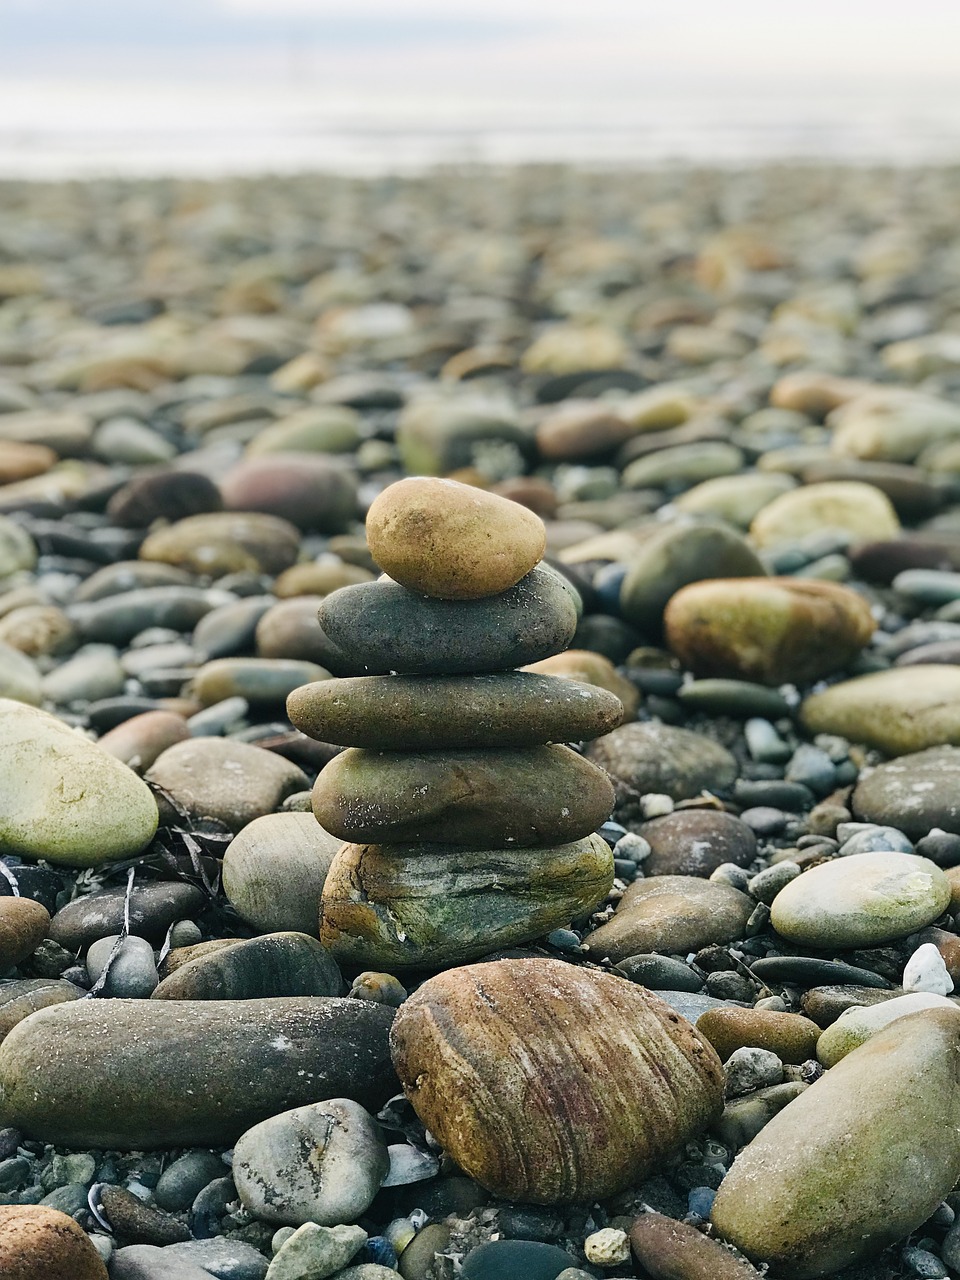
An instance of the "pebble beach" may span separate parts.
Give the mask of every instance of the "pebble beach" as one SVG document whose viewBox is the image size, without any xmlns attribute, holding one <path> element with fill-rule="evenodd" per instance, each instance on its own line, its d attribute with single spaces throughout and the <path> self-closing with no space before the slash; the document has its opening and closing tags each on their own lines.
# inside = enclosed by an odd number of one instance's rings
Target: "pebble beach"
<svg viewBox="0 0 960 1280">
<path fill-rule="evenodd" d="M 960 169 L 809 163 L 738 168 L 438 167 L 418 175 L 0 181 L 0 1275 L 5 1280 L 801 1280 L 929 1280 L 960 1276 L 960 310 Z"/>
</svg>

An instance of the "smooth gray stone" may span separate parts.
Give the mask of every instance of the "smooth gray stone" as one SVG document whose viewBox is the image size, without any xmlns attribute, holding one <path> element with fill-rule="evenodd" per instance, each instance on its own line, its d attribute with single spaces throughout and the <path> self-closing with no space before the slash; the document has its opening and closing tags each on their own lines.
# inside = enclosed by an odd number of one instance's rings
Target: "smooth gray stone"
<svg viewBox="0 0 960 1280">
<path fill-rule="evenodd" d="M 740 1007 L 738 1002 L 719 999 L 697 992 L 690 992 L 674 990 L 657 990 L 656 995 L 689 1021 L 695 1023 L 701 1014 L 711 1009 L 717 1008 Z"/>
<path fill-rule="evenodd" d="M 156 943 L 162 942 L 168 928 L 174 921 L 191 917 L 202 909 L 205 899 L 201 890 L 181 882 L 157 881 L 134 886 L 130 901 L 130 932 Z M 80 951 L 99 938 L 118 933 L 123 924 L 125 890 L 104 890 L 78 899 L 68 904 L 54 915 L 47 935 L 69 951 Z"/>
<path fill-rule="evenodd" d="M 187 586 L 162 586 L 136 589 L 94 601 L 68 605 L 66 612 L 81 636 L 88 640 L 124 645 L 147 627 L 165 627 L 180 632 L 191 631 L 203 616 L 218 606 L 231 602 L 236 597 L 219 589 Z"/>
<path fill-rule="evenodd" d="M 336 962 L 315 937 L 296 932 L 281 932 L 239 941 L 230 946 L 188 961 L 181 965 L 160 983 L 153 992 L 152 999 L 179 1000 L 207 1000 L 307 996 L 338 996 L 343 991 L 343 981 Z"/>
<path fill-rule="evenodd" d="M 170 1246 L 163 1248 L 146 1245 L 134 1245 L 120 1249 L 114 1254 L 110 1264 L 110 1280 L 211 1280 L 211 1273 L 205 1269 L 179 1257 L 170 1254 Z"/>
<path fill-rule="evenodd" d="M 169 1212 L 185 1211 L 190 1208 L 199 1193 L 211 1182 L 224 1176 L 228 1170 L 216 1152 L 199 1150 L 186 1153 L 166 1167 L 160 1177 L 155 1190 L 155 1198 L 159 1207 Z"/>
<path fill-rule="evenodd" d="M 342 587 L 325 598 L 319 609 L 320 624 L 333 642 L 371 674 L 476 674 L 508 669 L 530 664 L 566 649 L 576 632 L 577 614 L 573 595 L 555 571 L 539 566 L 504 593 L 480 600 L 450 601 L 421 597 L 388 580 Z"/>
<path fill-rule="evenodd" d="M 193 647 L 209 659 L 236 655 L 252 648 L 258 621 L 277 602 L 273 596 L 255 596 L 232 601 L 215 608 L 201 618 L 194 629 L 192 639 Z"/>
<path fill-rule="evenodd" d="M 754 961 L 750 967 L 755 976 L 765 982 L 777 982 L 803 987 L 850 984 L 888 990 L 892 984 L 878 974 L 868 970 L 842 962 L 819 959 L 814 957 L 784 956 L 770 956 Z"/>
<path fill-rule="evenodd" d="M 250 1244 L 220 1236 L 167 1246 L 164 1252 L 174 1258 L 182 1259 L 184 1263 L 200 1266 L 219 1280 L 264 1280 L 269 1266 L 269 1260 Z"/>
<path fill-rule="evenodd" d="M 334 1097 L 347 1097 L 377 1108 L 397 1088 L 389 1053 L 388 1034 L 395 1010 L 372 1002 L 337 998 L 309 997 L 242 1001 L 81 1000 L 44 1009 L 19 1024 L 0 1045 L 0 1124 L 16 1125 L 26 1135 L 70 1147 L 133 1150 L 170 1147 L 229 1145 L 254 1124 L 285 1110 Z"/>
<path fill-rule="evenodd" d="M 651 953 L 631 956 L 614 966 L 614 970 L 629 980 L 661 993 L 699 993 L 703 987 L 703 980 L 685 963 L 667 956 Z"/>
</svg>

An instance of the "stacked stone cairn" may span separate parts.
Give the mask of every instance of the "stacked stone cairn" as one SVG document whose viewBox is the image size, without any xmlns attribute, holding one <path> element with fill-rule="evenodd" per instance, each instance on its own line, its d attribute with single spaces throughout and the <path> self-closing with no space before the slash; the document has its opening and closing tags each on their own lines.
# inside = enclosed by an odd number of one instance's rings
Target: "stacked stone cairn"
<svg viewBox="0 0 960 1280">
<path fill-rule="evenodd" d="M 330 593 L 320 608 L 320 625 L 362 676 L 322 681 L 298 688 L 287 701 L 290 718 L 306 735 L 348 747 L 321 771 L 313 792 L 313 811 L 324 829 L 344 841 L 324 881 L 319 937 L 341 963 L 368 969 L 439 969 L 534 940 L 594 910 L 609 893 L 613 878 L 612 851 L 596 831 L 614 807 L 608 775 L 566 744 L 601 736 L 619 724 L 624 714 L 619 698 L 596 686 L 518 669 L 566 649 L 577 627 L 577 594 L 560 574 L 540 562 L 545 548 L 545 527 L 534 513 L 514 502 L 452 480 L 409 477 L 390 486 L 373 502 L 366 521 L 370 551 L 388 577 Z"/>
</svg>

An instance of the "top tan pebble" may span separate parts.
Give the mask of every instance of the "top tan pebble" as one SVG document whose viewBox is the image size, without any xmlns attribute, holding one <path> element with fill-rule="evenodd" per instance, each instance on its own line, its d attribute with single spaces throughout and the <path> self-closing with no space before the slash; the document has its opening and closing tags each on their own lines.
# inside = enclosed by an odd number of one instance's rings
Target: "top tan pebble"
<svg viewBox="0 0 960 1280">
<path fill-rule="evenodd" d="M 393 580 L 422 595 L 451 600 L 470 600 L 496 595 L 510 588 L 535 567 L 545 553 L 546 533 L 542 520 L 530 510 L 513 501 L 457 481 L 427 477 L 410 477 L 392 484 L 375 499 L 368 512 L 366 526 L 368 545 L 375 561 Z"/>
</svg>

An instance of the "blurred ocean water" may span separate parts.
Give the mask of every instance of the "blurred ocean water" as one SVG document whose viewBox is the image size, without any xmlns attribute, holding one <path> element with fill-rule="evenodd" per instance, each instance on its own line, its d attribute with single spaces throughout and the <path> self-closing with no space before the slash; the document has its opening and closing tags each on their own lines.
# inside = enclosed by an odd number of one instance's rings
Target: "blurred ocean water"
<svg viewBox="0 0 960 1280">
<path fill-rule="evenodd" d="M 416 90 L 356 94 L 295 83 L 229 84 L 78 81 L 51 76 L 0 79 L 0 176 L 41 178 L 120 174 L 128 175 L 257 173 L 325 169 L 361 175 L 417 171 L 436 164 L 545 162 L 632 165 L 686 162 L 727 165 L 782 159 L 899 164 L 960 162 L 960 94 L 919 83 L 873 84 L 843 91 L 827 83 L 814 92 L 770 84 L 712 92 L 692 86 L 683 91 L 643 84 L 570 100 L 563 92 L 417 94 Z"/>
</svg>

